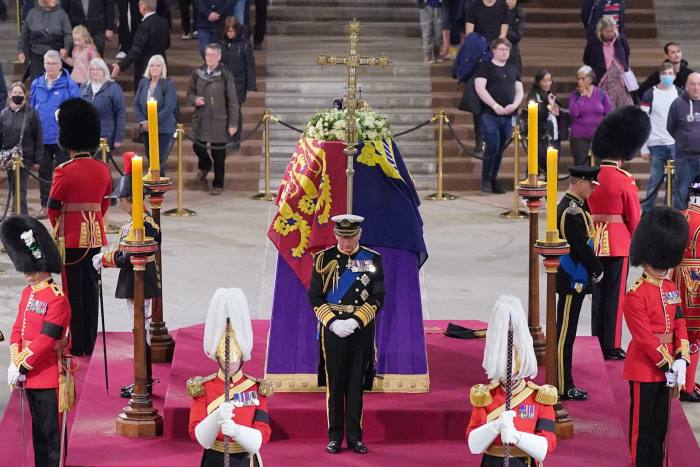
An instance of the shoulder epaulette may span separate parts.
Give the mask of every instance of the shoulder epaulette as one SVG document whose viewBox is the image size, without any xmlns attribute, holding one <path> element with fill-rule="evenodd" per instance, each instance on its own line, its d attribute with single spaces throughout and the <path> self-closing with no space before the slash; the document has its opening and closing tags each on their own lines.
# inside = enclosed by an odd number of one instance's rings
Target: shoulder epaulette
<svg viewBox="0 0 700 467">
<path fill-rule="evenodd" d="M 262 396 L 269 397 L 273 395 L 274 391 L 273 383 L 270 381 L 265 379 L 257 378 L 251 376 L 246 374 L 244 374 L 245 377 L 257 383 L 258 385 L 258 393 Z"/>
<path fill-rule="evenodd" d="M 540 386 L 530 380 L 527 385 L 532 389 L 537 391 L 535 398 L 536 402 L 545 405 L 555 405 L 558 401 L 558 392 L 557 388 L 551 385 L 546 384 Z"/>
<path fill-rule="evenodd" d="M 625 175 L 630 178 L 633 178 L 632 174 L 623 169 L 619 167 L 616 167 L 617 170 Z"/>
<path fill-rule="evenodd" d="M 187 380 L 187 392 L 190 397 L 195 398 L 203 396 L 205 393 L 203 384 L 214 379 L 217 377 L 217 373 L 212 374 L 204 377 L 199 376 L 191 378 Z"/>
<path fill-rule="evenodd" d="M 56 296 L 63 296 L 64 294 L 61 287 L 57 284 L 55 283 L 51 283 L 50 286 L 51 289 Z"/>
<path fill-rule="evenodd" d="M 74 162 L 75 159 L 72 158 L 62 163 L 55 167 L 58 168 L 62 168 L 67 165 L 73 162 Z"/>
<path fill-rule="evenodd" d="M 150 215 L 144 213 L 144 221 L 149 223 L 155 230 L 160 231 L 160 227 Z"/>
<path fill-rule="evenodd" d="M 476 384 L 471 388 L 470 393 L 470 401 L 473 407 L 486 407 L 493 403 L 493 399 L 491 393 L 491 385 L 481 384 Z"/>
<path fill-rule="evenodd" d="M 334 245 L 333 245 L 321 250 L 320 250 L 315 253 L 313 253 L 314 258 L 315 257 L 324 253 L 329 250 L 330 250 L 336 246 Z"/>
<path fill-rule="evenodd" d="M 570 215 L 579 215 L 583 211 L 582 208 L 572 201 L 569 206 L 565 211 L 565 214 Z"/>
<path fill-rule="evenodd" d="M 379 256 L 381 256 L 381 253 L 377 252 L 377 251 L 372 249 L 365 246 L 361 246 L 361 248 L 365 250 L 370 252 Z"/>
<path fill-rule="evenodd" d="M 644 282 L 644 278 L 643 277 L 639 277 L 641 278 L 637 279 L 628 290 L 628 292 L 633 292 L 637 290 Z"/>
</svg>

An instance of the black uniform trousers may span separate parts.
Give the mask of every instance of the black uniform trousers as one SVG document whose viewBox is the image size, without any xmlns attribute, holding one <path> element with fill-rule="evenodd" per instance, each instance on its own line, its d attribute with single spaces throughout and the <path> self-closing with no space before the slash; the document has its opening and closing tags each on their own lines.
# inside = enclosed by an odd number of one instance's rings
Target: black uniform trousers
<svg viewBox="0 0 700 467">
<path fill-rule="evenodd" d="M 26 393 L 29 407 L 32 419 L 32 436 L 35 464 L 36 467 L 55 467 L 59 466 L 60 458 L 60 429 L 58 407 L 58 397 L 56 388 L 50 388 L 48 389 L 27 389 Z"/>
<path fill-rule="evenodd" d="M 329 441 L 342 442 L 345 427 L 345 433 L 348 443 L 362 441 L 362 430 L 361 425 L 363 406 L 363 386 L 365 373 L 369 364 L 374 343 L 374 326 L 370 326 L 360 329 L 356 329 L 349 337 L 341 338 L 324 326 L 322 330 L 322 347 L 323 357 L 325 361 L 328 426 Z"/>
<path fill-rule="evenodd" d="M 578 293 L 574 290 L 564 294 L 559 294 L 559 299 L 557 305 L 557 334 L 558 338 L 557 343 L 558 380 L 557 384 L 560 396 L 569 389 L 575 386 L 572 375 L 572 354 L 581 308 L 585 297 L 585 293 Z"/>
<path fill-rule="evenodd" d="M 592 334 L 598 337 L 601 348 L 604 352 L 621 347 L 621 323 L 622 317 L 621 300 L 625 293 L 628 270 L 627 257 L 599 257 L 604 273 L 603 280 L 594 286 L 592 300 Z"/>
<path fill-rule="evenodd" d="M 72 335 L 72 342 L 71 353 L 76 356 L 88 356 L 92 355 L 97 333 L 98 321 L 98 275 L 92 264 L 92 259 L 94 255 L 100 252 L 100 248 L 66 248 L 66 262 L 65 271 L 67 295 L 71 308 L 71 319 L 70 323 Z"/>
<path fill-rule="evenodd" d="M 259 467 L 257 456 L 251 455 L 247 453 L 230 453 L 229 462 L 229 467 Z M 212 449 L 204 450 L 200 465 L 200 467 L 220 467 L 224 465 L 223 461 L 224 457 L 223 453 Z"/>
<path fill-rule="evenodd" d="M 630 381 L 630 448 L 636 467 L 662 467 L 664 460 L 664 443 L 668 427 L 669 405 L 669 389 L 664 382 L 640 382 Z"/>
<path fill-rule="evenodd" d="M 485 454 L 482 459 L 480 466 L 483 467 L 502 467 L 504 463 L 503 457 L 494 456 Z M 529 457 L 509 457 L 509 466 L 516 467 L 535 467 L 536 463 Z"/>
</svg>

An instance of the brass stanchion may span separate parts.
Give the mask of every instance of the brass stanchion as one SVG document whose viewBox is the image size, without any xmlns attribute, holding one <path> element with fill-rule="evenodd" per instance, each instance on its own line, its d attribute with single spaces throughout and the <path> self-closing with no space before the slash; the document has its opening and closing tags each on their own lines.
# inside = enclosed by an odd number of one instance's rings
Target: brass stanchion
<svg viewBox="0 0 700 467">
<path fill-rule="evenodd" d="M 100 138 L 99 149 L 101 153 L 101 161 L 109 166 L 108 156 L 109 148 L 108 142 L 106 138 Z M 117 226 L 109 223 L 108 217 L 109 213 L 106 213 L 103 220 L 104 225 L 106 234 L 117 234 L 120 232 L 120 228 Z"/>
<path fill-rule="evenodd" d="M 592 152 L 592 148 L 593 147 L 589 148 L 588 154 L 590 163 L 590 166 L 593 167 L 596 165 L 595 162 L 595 157 Z"/>
<path fill-rule="evenodd" d="M 259 200 L 270 201 L 275 199 L 275 197 L 270 191 L 270 120 L 276 123 L 277 119 L 270 114 L 269 110 L 265 110 L 263 117 L 264 128 L 263 131 L 263 137 L 264 177 L 264 190 L 250 197 L 252 200 Z"/>
<path fill-rule="evenodd" d="M 20 0 L 16 0 L 16 15 L 17 31 L 18 37 L 21 33 L 21 11 L 22 9 Z"/>
<path fill-rule="evenodd" d="M 21 173 L 21 169 L 23 168 L 22 158 L 19 151 L 15 151 L 12 156 L 13 163 L 14 177 L 14 188 L 15 214 L 17 215 L 21 214 L 21 181 L 20 177 Z"/>
<path fill-rule="evenodd" d="M 666 180 L 666 204 L 669 208 L 673 206 L 673 196 L 672 192 L 673 184 L 673 179 L 675 172 L 675 164 L 673 159 L 667 161 L 665 168 Z"/>
<path fill-rule="evenodd" d="M 514 188 L 513 199 L 513 208 L 500 214 L 501 217 L 511 219 L 523 219 L 528 217 L 528 213 L 520 209 L 520 197 L 518 188 L 520 183 L 519 164 L 519 154 L 520 132 L 519 126 L 516 122 L 513 132 L 514 154 L 514 169 L 513 184 Z"/>
<path fill-rule="evenodd" d="M 183 207 L 184 174 L 183 169 L 183 142 L 184 128 L 183 124 L 177 124 L 177 128 L 176 130 L 178 151 L 177 170 L 177 207 L 166 211 L 162 213 L 165 216 L 186 217 L 198 214 L 194 211 Z"/>
<path fill-rule="evenodd" d="M 432 120 L 438 119 L 438 137 L 437 160 L 437 167 L 438 171 L 437 176 L 437 192 L 427 196 L 426 200 L 436 200 L 440 201 L 445 200 L 455 200 L 456 196 L 443 192 L 443 182 L 444 170 L 443 166 L 444 162 L 444 125 L 449 121 L 443 109 L 439 113 L 434 116 Z"/>
</svg>

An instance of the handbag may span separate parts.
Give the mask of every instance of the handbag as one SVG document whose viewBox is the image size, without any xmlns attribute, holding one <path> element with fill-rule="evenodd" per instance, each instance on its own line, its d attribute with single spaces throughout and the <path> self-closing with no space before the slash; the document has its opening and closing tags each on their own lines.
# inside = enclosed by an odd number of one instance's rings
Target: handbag
<svg viewBox="0 0 700 467">
<path fill-rule="evenodd" d="M 632 69 L 630 68 L 622 74 L 622 78 L 626 87 L 627 91 L 631 93 L 639 89 L 639 84 L 635 75 Z"/>
<path fill-rule="evenodd" d="M 19 139 L 17 143 L 13 148 L 0 150 L 0 170 L 4 170 L 9 171 L 14 170 L 14 164 L 13 157 L 15 153 L 19 153 L 21 158 L 23 153 L 22 148 L 22 143 L 28 114 L 30 109 L 26 106 L 22 122 Z M 8 111 L 6 107 L 2 112 Z"/>
</svg>

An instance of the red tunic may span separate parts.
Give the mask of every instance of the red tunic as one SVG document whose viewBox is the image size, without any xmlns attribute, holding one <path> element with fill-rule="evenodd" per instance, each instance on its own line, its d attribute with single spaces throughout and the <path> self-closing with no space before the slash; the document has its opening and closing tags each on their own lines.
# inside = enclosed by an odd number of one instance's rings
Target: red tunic
<svg viewBox="0 0 700 467">
<path fill-rule="evenodd" d="M 260 394 L 260 386 L 257 381 L 249 378 L 239 371 L 232 379 L 234 383 L 230 385 L 230 399 L 233 403 L 238 397 L 243 401 L 244 405 L 233 410 L 233 420 L 239 425 L 254 428 L 261 432 L 263 445 L 269 441 L 271 433 L 267 404 L 267 397 Z M 191 438 L 196 441 L 195 432 L 195 427 L 224 401 L 224 381 L 220 371 L 218 374 L 203 378 L 202 386 L 204 394 L 193 398 L 190 412 L 189 425 L 189 433 Z M 223 435 L 219 433 L 213 448 L 220 451 L 223 441 Z M 239 446 L 236 450 L 235 442 L 230 452 L 242 452 Z M 255 398 L 259 401 L 259 406 L 249 402 Z"/>
<path fill-rule="evenodd" d="M 64 248 L 91 248 L 105 246 L 107 243 L 104 230 L 103 219 L 110 205 L 110 196 L 112 189 L 112 182 L 107 164 L 92 158 L 87 154 L 79 154 L 69 161 L 55 168 L 48 205 L 48 216 L 53 227 L 59 226 L 59 237 L 65 237 Z"/>
<path fill-rule="evenodd" d="M 689 225 L 689 238 L 682 262 L 674 271 L 674 278 L 681 295 L 681 302 L 689 340 L 692 343 L 700 343 L 700 206 L 691 203 L 683 213 Z"/>
<path fill-rule="evenodd" d="M 12 360 L 27 377 L 26 388 L 31 389 L 38 389 L 57 388 L 59 384 L 59 358 L 66 341 L 67 331 L 70 321 L 70 306 L 60 287 L 51 278 L 39 283 L 28 286 L 23 290 L 21 298 L 17 317 L 12 329 L 10 344 Z"/>
<path fill-rule="evenodd" d="M 596 188 L 588 199 L 588 203 L 593 220 L 596 233 L 594 241 L 596 254 L 600 257 L 628 257 L 631 238 L 640 220 L 641 210 L 638 198 L 638 189 L 633 176 L 620 168 L 617 162 L 611 161 L 603 161 L 597 179 L 600 185 Z"/>
<path fill-rule="evenodd" d="M 541 388 L 551 388 L 550 392 L 553 396 L 551 405 L 538 402 L 538 386 L 521 380 L 512 391 L 511 405 L 517 416 L 513 420 L 515 428 L 519 431 L 543 436 L 547 439 L 548 447 L 548 452 L 552 452 L 556 446 L 556 436 L 554 430 L 555 413 L 552 406 L 556 401 L 556 389 L 546 385 Z M 467 440 L 471 431 L 498 417 L 505 409 L 505 389 L 500 385 L 493 387 L 486 387 L 482 385 L 476 385 L 488 389 L 491 395 L 489 403 L 479 406 L 472 397 L 472 402 L 474 406 L 466 432 Z M 491 446 L 502 450 L 501 436 L 497 436 Z M 489 454 L 490 447 L 485 454 Z M 475 387 L 472 391 L 472 396 L 474 393 Z"/>
<path fill-rule="evenodd" d="M 665 375 L 676 358 L 682 358 L 690 363 L 686 326 L 682 315 L 680 294 L 673 282 L 667 279 L 659 279 L 643 274 L 641 278 L 633 285 L 625 296 L 622 304 L 624 316 L 632 335 L 624 365 L 623 377 L 627 380 L 641 382 L 665 382 Z"/>
</svg>

